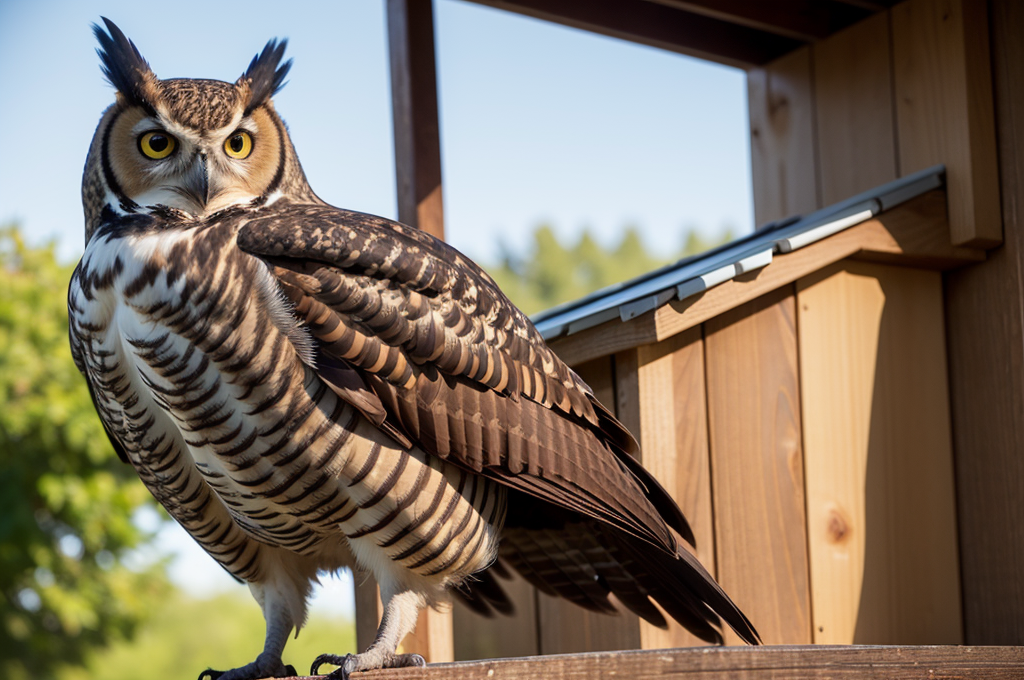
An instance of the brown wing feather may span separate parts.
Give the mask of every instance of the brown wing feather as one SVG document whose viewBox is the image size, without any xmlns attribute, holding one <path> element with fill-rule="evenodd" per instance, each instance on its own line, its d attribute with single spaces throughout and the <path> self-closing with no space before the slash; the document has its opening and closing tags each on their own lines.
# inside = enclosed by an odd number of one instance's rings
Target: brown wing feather
<svg viewBox="0 0 1024 680">
<path fill-rule="evenodd" d="M 385 422 L 429 453 L 444 457 L 534 496 L 617 527 L 674 555 L 676 545 L 665 519 L 687 539 L 693 538 L 679 511 L 652 477 L 627 459 L 636 446 L 631 436 L 595 399 L 588 386 L 551 351 L 528 319 L 504 296 L 486 273 L 451 247 L 423 233 L 377 217 L 320 206 L 281 206 L 272 217 L 251 220 L 238 234 L 239 247 L 270 262 L 285 292 L 327 356 L 362 373 L 371 392 L 362 402 L 378 399 L 386 411 Z M 674 508 L 661 518 L 660 507 Z"/>
</svg>

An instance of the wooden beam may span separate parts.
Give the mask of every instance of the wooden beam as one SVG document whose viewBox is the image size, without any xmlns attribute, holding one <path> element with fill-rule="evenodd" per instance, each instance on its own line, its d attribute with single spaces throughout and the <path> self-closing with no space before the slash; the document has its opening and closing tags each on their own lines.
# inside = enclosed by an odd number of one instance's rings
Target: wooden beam
<svg viewBox="0 0 1024 680">
<path fill-rule="evenodd" d="M 987 2 L 976 0 L 908 0 L 892 8 L 894 80 L 901 174 L 907 174 L 941 163 L 946 164 L 952 242 L 957 245 L 994 246 L 1003 241 L 1000 209 L 998 163 L 995 138 L 988 27 Z"/>
<path fill-rule="evenodd" d="M 800 46 L 801 41 L 656 3 L 636 0 L 471 0 L 477 3 L 605 35 L 742 68 L 764 64 Z"/>
<path fill-rule="evenodd" d="M 944 270 L 985 260 L 984 251 L 950 246 L 944 192 L 937 189 L 868 221 L 796 251 L 775 255 L 772 263 L 763 269 L 721 284 L 696 297 L 673 302 L 626 322 L 617 319 L 549 343 L 562 359 L 571 365 L 594 358 L 663 340 L 737 306 L 847 257 L 855 256 L 871 260 Z"/>
<path fill-rule="evenodd" d="M 431 665 L 425 668 L 401 668 L 353 674 L 352 680 L 529 680 L 537 678 L 564 680 L 571 678 L 636 678 L 642 680 L 784 680 L 854 680 L 935 680 L 939 678 L 957 678 L 963 680 L 1019 680 L 1024 657 L 1024 647 L 908 646 L 757 646 L 614 652 L 494 660 Z M 296 678 L 291 680 L 316 680 L 312 678 Z"/>
<path fill-rule="evenodd" d="M 1024 136 L 1024 13 L 1024 4 L 1016 0 L 991 0 L 992 50 L 1005 243 L 991 253 L 987 263 L 947 274 L 945 287 L 960 532 L 966 642 L 973 644 L 1024 644 L 1024 580 L 1019 572 L 1024 561 L 1024 391 Z"/>
<path fill-rule="evenodd" d="M 802 644 L 812 642 L 801 432 L 795 302 L 791 285 L 722 314 L 705 324 L 705 340 L 708 418 L 718 582 L 747 615 L 767 644 Z M 730 630 L 725 631 L 726 644 L 739 644 L 739 638 Z"/>
<path fill-rule="evenodd" d="M 869 15 L 871 11 L 838 3 L 824 3 L 813 0 L 774 0 L 768 3 L 761 0 L 652 0 L 678 9 L 806 42 L 819 40 Z"/>
<path fill-rule="evenodd" d="M 387 18 L 391 73 L 398 209 L 399 221 L 418 228 L 439 238 L 444 239 L 444 226 L 438 106 L 436 78 L 432 4 L 430 0 L 387 0 Z"/>
<path fill-rule="evenodd" d="M 798 281 L 797 305 L 814 642 L 827 644 L 961 644 L 963 637 L 944 313 L 939 272 L 847 260 Z"/>
<path fill-rule="evenodd" d="M 424 0 L 387 0 L 387 20 L 392 88 L 392 99 L 396 168 L 396 178 L 399 221 L 444 239 L 444 225 L 442 186 L 432 3 Z M 403 651 L 421 653 L 429 661 L 449 661 L 454 659 L 452 611 L 423 610 L 420 615 L 416 629 L 403 644 Z"/>
</svg>

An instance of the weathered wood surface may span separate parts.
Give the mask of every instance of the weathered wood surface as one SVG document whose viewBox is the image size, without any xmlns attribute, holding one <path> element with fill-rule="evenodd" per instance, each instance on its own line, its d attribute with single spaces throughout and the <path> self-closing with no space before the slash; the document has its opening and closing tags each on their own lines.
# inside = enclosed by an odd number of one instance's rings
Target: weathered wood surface
<svg viewBox="0 0 1024 680">
<path fill-rule="evenodd" d="M 718 582 L 755 624 L 765 644 L 799 644 L 812 642 L 802 455 L 795 302 L 792 287 L 783 288 L 708 321 L 705 327 L 708 414 Z M 738 639 L 730 629 L 725 631 L 725 641 L 734 645 Z"/>
<path fill-rule="evenodd" d="M 434 41 L 433 3 L 416 0 L 387 0 L 387 15 L 392 91 L 392 103 L 395 147 L 398 212 L 399 221 L 427 232 L 439 238 L 444 238 L 441 158 Z"/>
<path fill-rule="evenodd" d="M 711 484 L 707 426 L 704 358 L 704 345 L 700 328 L 695 328 L 663 342 L 616 355 L 620 420 L 640 441 L 642 463 L 677 502 L 690 522 L 697 544 L 696 554 L 711 574 L 715 574 L 714 536 L 712 516 Z M 639 622 L 641 649 L 656 649 L 700 645 L 702 641 L 666 615 L 669 627 L 663 630 L 644 621 Z"/>
<path fill-rule="evenodd" d="M 353 680 L 502 680 L 628 678 L 641 680 L 665 678 L 763 680 L 817 680 L 854 678 L 864 680 L 1019 680 L 1024 666 L 1024 647 L 972 647 L 950 646 L 924 647 L 828 646 L 766 646 L 762 647 L 711 647 L 551 656 L 440 664 L 426 667 L 375 671 L 353 674 Z M 309 677 L 288 680 L 314 680 Z"/>
<path fill-rule="evenodd" d="M 822 205 L 830 205 L 898 178 L 893 113 L 889 15 L 883 12 L 844 30 L 813 46 L 816 129 L 818 144 L 818 170 Z"/>
<path fill-rule="evenodd" d="M 958 644 L 963 642 L 955 500 L 941 280 L 938 272 L 860 262 L 844 262 L 798 281 L 797 302 L 814 642 L 830 644 Z"/>
<path fill-rule="evenodd" d="M 820 206 L 815 167 L 813 83 L 811 69 L 811 47 L 805 47 L 791 53 L 767 66 L 748 71 L 748 94 L 751 142 L 751 160 L 756 224 L 761 224 L 794 215 L 812 212 Z"/>
<path fill-rule="evenodd" d="M 894 87 L 901 173 L 908 174 L 942 162 L 947 166 L 952 242 L 958 245 L 992 246 L 1002 242 L 999 196 L 999 179 L 994 125 L 992 79 L 990 63 L 987 3 L 977 0 L 909 0 L 892 7 Z"/>
<path fill-rule="evenodd" d="M 851 256 L 941 270 L 950 269 L 986 259 L 984 251 L 950 245 L 945 193 L 938 189 L 883 213 L 873 219 L 793 252 L 775 255 L 771 264 L 762 269 L 726 282 L 688 300 L 675 301 L 626 322 L 617 319 L 549 343 L 562 359 L 571 365 L 609 354 L 661 341 L 833 263 Z"/>
<path fill-rule="evenodd" d="M 1024 521 L 1024 365 L 1024 139 L 1024 4 L 1018 0 L 991 0 L 993 62 L 1005 244 L 991 253 L 989 262 L 945 275 L 945 289 L 960 531 L 966 642 L 973 644 L 1024 644 Z"/>
</svg>

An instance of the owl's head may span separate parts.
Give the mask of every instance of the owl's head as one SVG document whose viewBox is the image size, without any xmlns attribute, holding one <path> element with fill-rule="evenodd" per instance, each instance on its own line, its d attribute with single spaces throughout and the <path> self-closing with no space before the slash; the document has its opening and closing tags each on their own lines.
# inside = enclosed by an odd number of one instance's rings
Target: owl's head
<svg viewBox="0 0 1024 680">
<path fill-rule="evenodd" d="M 283 195 L 315 200 L 303 174 L 284 125 L 276 113 L 270 98 L 281 88 L 292 61 L 282 61 L 287 41 L 271 40 L 234 83 L 201 79 L 158 79 L 135 46 L 114 23 L 104 18 L 106 30 L 94 24 L 104 74 L 117 91 L 116 102 L 104 113 L 91 144 L 82 185 L 87 240 L 106 207 L 118 213 L 147 211 L 157 206 L 167 206 L 199 219 L 231 206 L 258 206 Z"/>
</svg>

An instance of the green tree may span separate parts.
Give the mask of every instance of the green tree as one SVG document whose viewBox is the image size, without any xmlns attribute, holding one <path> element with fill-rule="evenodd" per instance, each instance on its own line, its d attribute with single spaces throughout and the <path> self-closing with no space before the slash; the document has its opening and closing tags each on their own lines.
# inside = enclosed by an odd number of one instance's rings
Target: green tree
<svg viewBox="0 0 1024 680">
<path fill-rule="evenodd" d="M 59 667 L 84 663 L 89 653 L 115 639 L 129 637 L 164 584 L 160 564 L 143 574 L 125 568 L 121 558 L 147 538 L 131 523 L 132 512 L 149 498 L 130 467 L 117 460 L 93 408 L 87 389 L 70 356 L 65 296 L 72 269 L 57 262 L 52 244 L 38 249 L 26 246 L 16 226 L 0 227 L 0 595 L 5 603 L 0 611 L 0 678 L 52 678 Z"/>
<path fill-rule="evenodd" d="M 636 226 L 627 226 L 619 243 L 610 249 L 603 246 L 585 229 L 576 245 L 562 244 L 551 225 L 541 224 L 534 229 L 532 243 L 525 254 L 519 254 L 503 246 L 499 264 L 486 268 L 509 298 L 529 315 L 584 296 L 599 289 L 642 275 L 686 256 L 699 253 L 732 239 L 732 231 L 728 230 L 718 239 L 704 239 L 695 229 L 690 229 L 684 241 L 683 251 L 660 258 L 647 250 Z"/>
<path fill-rule="evenodd" d="M 136 680 L 140 678 L 193 678 L 205 667 L 223 669 L 241 666 L 251 661 L 262 649 L 265 626 L 257 604 L 240 585 L 237 592 L 200 600 L 178 593 L 161 601 L 154 609 L 152 617 L 140 627 L 133 640 L 119 642 L 92 658 L 85 667 L 67 669 L 58 676 L 59 680 Z M 284 653 L 284 662 L 293 665 L 301 675 L 308 671 L 313 660 L 322 653 L 343 654 L 356 651 L 355 626 L 345 619 L 313 615 L 295 640 L 289 640 Z"/>
</svg>

